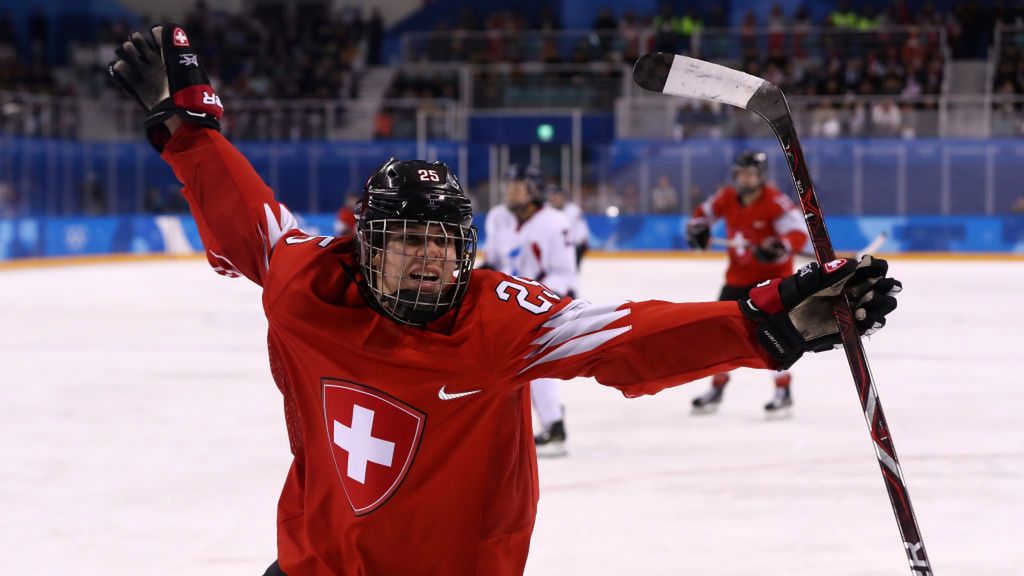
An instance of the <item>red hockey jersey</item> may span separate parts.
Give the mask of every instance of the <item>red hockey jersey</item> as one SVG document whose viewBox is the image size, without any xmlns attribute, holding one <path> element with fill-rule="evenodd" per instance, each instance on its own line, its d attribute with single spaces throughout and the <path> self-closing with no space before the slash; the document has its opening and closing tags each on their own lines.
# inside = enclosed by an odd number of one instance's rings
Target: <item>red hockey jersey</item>
<svg viewBox="0 0 1024 576">
<path fill-rule="evenodd" d="M 745 206 L 741 204 L 737 191 L 731 186 L 724 187 L 694 210 L 693 216 L 715 220 L 721 218 L 725 220 L 727 237 L 735 244 L 729 248 L 729 264 L 726 274 L 726 284 L 740 286 L 753 285 L 767 279 L 789 276 L 793 273 L 792 256 L 778 263 L 765 263 L 755 258 L 753 249 L 768 237 L 778 237 L 789 244 L 793 253 L 799 252 L 807 241 L 807 235 L 801 212 L 788 197 L 772 186 L 765 185 L 762 193 L 752 204 Z"/>
<path fill-rule="evenodd" d="M 474 271 L 462 307 L 423 329 L 400 325 L 370 310 L 360 294 L 354 237 L 306 236 L 245 159 L 219 132 L 185 125 L 175 133 L 162 154 L 182 182 L 212 266 L 223 274 L 244 276 L 263 287 L 271 372 L 284 398 L 284 413 L 294 459 L 279 501 L 278 551 L 281 568 L 291 576 L 350 575 L 516 575 L 524 570 L 538 499 L 537 465 L 532 434 L 528 382 L 534 378 L 590 376 L 631 396 L 639 396 L 739 366 L 767 367 L 771 361 L 752 336 L 752 327 L 733 302 L 683 304 L 655 301 L 599 305 L 559 297 L 533 281 L 489 271 Z"/>
</svg>

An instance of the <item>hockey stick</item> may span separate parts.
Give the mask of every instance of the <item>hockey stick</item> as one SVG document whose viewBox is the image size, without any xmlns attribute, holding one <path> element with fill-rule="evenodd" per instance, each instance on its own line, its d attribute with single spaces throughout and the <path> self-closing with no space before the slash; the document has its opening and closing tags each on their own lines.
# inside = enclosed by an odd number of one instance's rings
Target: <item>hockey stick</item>
<svg viewBox="0 0 1024 576">
<path fill-rule="evenodd" d="M 779 140 L 786 157 L 796 190 L 799 196 L 813 247 L 818 261 L 823 264 L 836 258 L 816 196 L 785 96 L 778 87 L 760 78 L 722 66 L 682 56 L 663 53 L 653 53 L 642 56 L 635 65 L 633 73 L 636 85 L 651 91 L 690 98 L 725 103 L 754 112 L 766 120 Z M 916 576 L 930 576 L 932 572 L 886 420 L 872 378 L 865 353 L 858 335 L 849 300 L 844 297 L 836 300 L 834 311 L 849 364 L 873 442 L 879 464 L 903 540 L 912 573 Z"/>
<path fill-rule="evenodd" d="M 711 237 L 709 245 L 727 248 L 751 248 L 753 245 L 745 240 L 731 239 L 716 237 Z M 887 233 L 883 231 L 877 235 L 864 247 L 855 253 L 858 259 L 864 255 L 874 253 L 884 244 L 887 239 Z M 802 250 L 795 255 L 814 257 L 814 253 L 806 250 Z"/>
</svg>

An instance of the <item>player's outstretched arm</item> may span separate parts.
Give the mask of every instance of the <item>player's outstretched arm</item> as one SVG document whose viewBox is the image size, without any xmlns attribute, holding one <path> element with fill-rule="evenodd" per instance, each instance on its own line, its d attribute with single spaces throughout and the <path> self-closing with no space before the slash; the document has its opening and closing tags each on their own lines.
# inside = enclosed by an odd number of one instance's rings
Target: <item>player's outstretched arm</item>
<svg viewBox="0 0 1024 576">
<path fill-rule="evenodd" d="M 771 356 L 757 342 L 752 323 L 744 317 L 735 302 L 689 303 L 684 304 L 661 301 L 628 302 L 604 305 L 558 297 L 538 283 L 522 278 L 506 277 L 493 290 L 497 298 L 503 302 L 493 308 L 500 317 L 489 319 L 502 333 L 493 340 L 501 372 L 523 382 L 542 377 L 569 379 L 581 376 L 592 376 L 605 385 L 616 387 L 629 397 L 649 394 L 721 371 L 742 367 L 773 368 Z"/>
<path fill-rule="evenodd" d="M 820 352 L 840 345 L 838 328 L 832 313 L 832 301 L 841 294 L 851 300 L 860 335 L 871 335 L 885 326 L 886 316 L 896 308 L 895 296 L 903 287 L 898 280 L 886 277 L 887 262 L 867 256 L 859 261 L 838 260 L 821 267 L 814 262 L 788 278 L 769 281 L 752 290 L 748 301 L 682 304 L 658 301 L 630 302 L 618 305 L 598 306 L 579 300 L 551 305 L 542 311 L 550 296 L 522 279 L 512 278 L 495 290 L 509 302 L 519 301 L 539 317 L 532 328 L 511 341 L 502 353 L 509 371 L 527 380 L 543 377 L 566 379 L 582 376 L 594 376 L 600 383 L 618 388 L 628 396 L 649 394 L 718 372 L 741 367 L 787 369 L 807 351 Z M 504 325 L 512 325 L 513 319 L 506 319 Z"/>
<path fill-rule="evenodd" d="M 170 165 L 184 186 L 184 192 L 198 226 L 209 261 L 216 271 L 229 276 L 243 275 L 262 286 L 274 246 L 284 235 L 297 228 L 296 222 L 285 206 L 275 201 L 272 193 L 245 158 L 219 132 L 222 107 L 220 100 L 211 87 L 185 31 L 178 25 L 164 24 L 131 36 L 117 51 L 117 59 L 107 67 L 113 80 L 148 112 L 144 123 L 148 139 Z"/>
</svg>

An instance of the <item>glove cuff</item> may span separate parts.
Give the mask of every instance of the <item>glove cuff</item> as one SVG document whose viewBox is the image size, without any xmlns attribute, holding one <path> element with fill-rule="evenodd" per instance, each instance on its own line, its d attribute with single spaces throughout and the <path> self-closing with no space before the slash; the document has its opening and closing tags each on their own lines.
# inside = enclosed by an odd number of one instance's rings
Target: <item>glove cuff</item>
<svg viewBox="0 0 1024 576">
<path fill-rule="evenodd" d="M 785 312 L 785 307 L 782 295 L 783 281 L 777 278 L 768 281 L 762 282 L 750 290 L 747 305 L 767 316 Z"/>
<path fill-rule="evenodd" d="M 782 306 L 779 290 L 780 279 L 776 279 L 764 283 L 751 290 L 749 299 L 738 301 L 741 312 L 755 324 L 756 337 L 761 346 L 777 361 L 777 369 L 782 370 L 787 369 L 799 359 L 808 347 L 802 335 L 796 328 Z"/>
<path fill-rule="evenodd" d="M 191 111 L 177 107 L 171 98 L 164 100 L 151 109 L 143 123 L 147 138 L 151 145 L 158 153 L 162 153 L 164 147 L 171 136 L 169 129 L 165 126 L 164 122 L 175 115 L 179 117 L 184 121 L 188 121 L 206 127 L 219 130 L 220 126 L 217 120 L 208 116 L 197 116 Z"/>
</svg>

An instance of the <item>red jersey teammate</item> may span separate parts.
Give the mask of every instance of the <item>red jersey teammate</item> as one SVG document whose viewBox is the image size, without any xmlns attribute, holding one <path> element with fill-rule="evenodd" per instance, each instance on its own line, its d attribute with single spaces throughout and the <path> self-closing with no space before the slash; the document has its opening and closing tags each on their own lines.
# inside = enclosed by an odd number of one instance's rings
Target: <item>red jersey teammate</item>
<svg viewBox="0 0 1024 576">
<path fill-rule="evenodd" d="M 719 300 L 741 300 L 747 298 L 752 287 L 769 279 L 793 274 L 793 253 L 800 250 L 808 239 L 801 212 L 787 196 L 765 182 L 767 158 L 764 152 L 744 151 L 738 155 L 733 164 L 734 186 L 723 187 L 717 193 L 695 209 L 687 228 L 687 240 L 693 248 L 706 249 L 710 238 L 710 225 L 717 219 L 724 218 L 729 242 L 729 264 Z M 771 401 L 764 406 L 769 417 L 787 414 L 792 405 L 791 376 L 786 370 L 775 375 L 776 391 Z M 730 374 L 722 372 L 713 376 L 711 390 L 693 400 L 694 414 L 714 413 L 721 401 Z"/>
<path fill-rule="evenodd" d="M 277 559 L 266 574 L 309 575 L 515 575 L 524 572 L 539 490 L 527 383 L 534 378 L 590 376 L 632 398 L 738 366 L 786 368 L 807 351 L 829 350 L 839 342 L 830 300 L 845 290 L 856 304 L 862 334 L 879 329 L 894 306 L 899 283 L 885 276 L 886 262 L 866 257 L 858 262 L 842 260 L 754 289 L 748 301 L 684 304 L 655 301 L 599 305 L 554 294 L 536 281 L 473 268 L 476 244 L 470 201 L 454 175 L 440 162 L 389 160 L 370 176 L 362 193 L 355 236 L 306 236 L 238 150 L 220 134 L 214 95 L 180 27 L 169 25 L 131 36 L 109 69 L 117 82 L 147 110 L 147 136 L 181 181 L 211 265 L 224 274 L 243 276 L 262 287 L 271 372 L 282 394 L 293 461 L 279 501 Z M 789 314 L 799 304 L 804 312 L 798 319 Z"/>
</svg>

